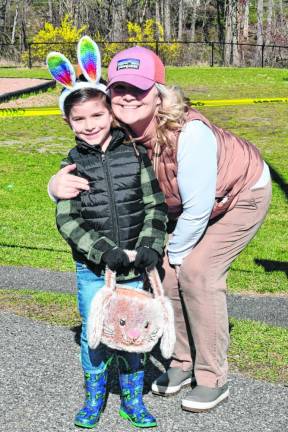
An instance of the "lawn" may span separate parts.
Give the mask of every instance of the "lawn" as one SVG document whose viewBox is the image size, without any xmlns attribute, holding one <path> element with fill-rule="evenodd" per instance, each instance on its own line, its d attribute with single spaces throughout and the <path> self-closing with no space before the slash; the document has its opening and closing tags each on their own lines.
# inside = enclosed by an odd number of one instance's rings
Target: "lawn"
<svg viewBox="0 0 288 432">
<path fill-rule="evenodd" d="M 61 159 L 73 143 L 73 137 L 70 131 L 59 116 L 44 117 L 8 118 L 0 118 L 0 127 L 4 132 L 0 138 L 0 169 L 1 173 L 0 188 L 0 197 L 2 205 L 2 223 L 0 229 L 0 243 L 2 247 L 0 264 L 42 267 L 58 270 L 73 270 L 73 264 L 68 248 L 55 229 L 54 218 L 54 205 L 47 196 L 46 187 L 49 178 L 58 168 Z M 262 228 L 253 241 L 232 266 L 228 281 L 229 289 L 234 292 L 282 293 L 287 291 L 287 279 L 283 268 L 288 261 L 287 238 L 287 207 L 283 185 L 288 179 L 287 160 L 288 142 L 288 127 L 287 122 L 288 104 L 282 103 L 226 107 L 201 107 L 200 110 L 214 123 L 250 140 L 259 147 L 265 160 L 269 163 L 276 180 L 273 184 L 273 198 L 269 214 Z M 266 69 L 168 68 L 168 82 L 182 83 L 187 95 L 199 99 L 214 98 L 269 97 L 288 96 L 287 70 Z M 30 73 L 37 76 L 39 70 L 31 69 Z"/>
<path fill-rule="evenodd" d="M 186 67 L 166 67 L 166 75 L 168 84 L 175 85 L 180 85 L 188 96 L 195 100 L 202 99 L 228 99 L 241 98 L 288 97 L 288 69 L 258 68 L 248 68 Z M 20 69 L 6 68 L 0 69 L 0 78 L 7 77 L 32 78 L 52 78 L 46 68 Z M 107 77 L 107 71 L 103 67 L 103 77 Z"/>
</svg>

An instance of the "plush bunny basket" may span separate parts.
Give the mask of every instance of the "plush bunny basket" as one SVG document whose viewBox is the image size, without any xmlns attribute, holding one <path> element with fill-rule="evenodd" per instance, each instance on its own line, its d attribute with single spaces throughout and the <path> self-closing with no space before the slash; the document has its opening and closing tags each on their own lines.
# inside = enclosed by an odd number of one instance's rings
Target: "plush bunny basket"
<svg viewBox="0 0 288 432">
<path fill-rule="evenodd" d="M 101 342 L 113 349 L 142 353 L 150 351 L 161 337 L 160 349 L 164 358 L 171 358 L 175 342 L 174 314 L 172 306 L 169 299 L 165 296 L 159 275 L 156 268 L 146 272 L 153 290 L 153 294 L 145 291 L 116 283 L 116 274 L 110 270 L 106 268 L 105 279 L 105 286 L 99 291 L 95 295 L 92 301 L 90 311 L 88 318 L 87 330 L 88 342 L 90 348 L 95 349 Z M 131 262 L 134 260 L 136 253 L 132 251 L 126 251 Z"/>
</svg>

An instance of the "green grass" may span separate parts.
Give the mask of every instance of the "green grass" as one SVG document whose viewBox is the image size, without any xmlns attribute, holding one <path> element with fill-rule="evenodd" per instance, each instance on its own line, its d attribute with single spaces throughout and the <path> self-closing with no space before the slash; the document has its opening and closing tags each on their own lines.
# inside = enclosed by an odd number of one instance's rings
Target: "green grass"
<svg viewBox="0 0 288 432">
<path fill-rule="evenodd" d="M 288 383 L 288 369 L 287 365 L 288 353 L 288 329 L 281 328 L 249 320 L 237 320 L 233 318 L 230 321 L 232 325 L 231 341 L 228 359 L 231 370 L 235 370 L 254 378 L 274 382 Z"/>
<path fill-rule="evenodd" d="M 0 138 L 0 189 L 1 211 L 0 240 L 1 252 L 0 265 L 14 265 L 39 267 L 57 270 L 74 270 L 69 248 L 56 231 L 54 219 L 54 205 L 47 196 L 47 183 L 51 175 L 57 171 L 62 158 L 73 144 L 73 135 L 59 116 L 4 118 L 0 119 L 0 127 L 3 132 Z M 228 280 L 230 291 L 235 292 L 280 293 L 287 292 L 288 284 L 284 271 L 277 270 L 277 265 L 288 261 L 288 232 L 287 207 L 283 191 L 275 181 L 273 187 L 273 198 L 269 214 L 259 233 L 232 266 Z M 288 141 L 287 104 L 263 104 L 255 105 L 224 107 L 202 107 L 201 111 L 214 123 L 250 140 L 259 147 L 265 159 L 284 180 L 288 182 Z M 249 90 L 245 97 L 250 97 L 258 82 L 255 77 L 261 71 L 271 76 L 271 80 L 267 80 L 264 95 L 279 96 L 278 89 L 282 86 L 281 96 L 287 95 L 287 81 L 283 81 L 287 72 L 282 70 L 260 69 L 232 69 L 179 68 L 177 81 L 187 89 L 190 84 L 181 77 L 183 69 L 194 78 L 195 85 L 206 82 L 212 90 L 216 87 L 217 78 L 223 86 L 220 78 L 221 74 L 225 77 L 226 85 L 231 88 L 235 85 L 234 93 L 229 96 L 237 99 L 240 91 L 236 84 L 243 74 L 250 84 Z M 257 264 L 255 260 L 275 262 L 276 270 L 267 272 L 262 265 Z M 214 97 L 224 97 L 217 87 Z M 168 77 L 171 81 L 170 75 L 172 68 L 168 68 Z"/>
<path fill-rule="evenodd" d="M 28 78 L 51 79 L 51 76 L 47 69 L 48 68 L 31 68 L 33 69 L 25 68 L 0 68 L 0 78 Z"/>
<path fill-rule="evenodd" d="M 208 100 L 219 99 L 249 98 L 280 97 L 288 97 L 288 69 L 258 68 L 248 68 L 190 67 L 166 67 L 167 84 L 174 85 L 180 85 L 184 90 L 187 95 L 195 100 L 202 99 Z M 7 77 L 32 78 L 46 78 L 50 80 L 51 76 L 46 68 L 18 69 L 8 68 L 0 69 L 0 78 Z M 103 69 L 103 77 L 107 75 L 106 69 Z"/>
<path fill-rule="evenodd" d="M 232 328 L 231 337 L 231 343 L 229 353 L 229 363 L 231 371 L 235 371 L 240 372 L 250 377 L 273 382 L 285 383 L 288 379 L 288 370 L 287 366 L 288 350 L 287 342 L 288 334 L 288 330 L 268 325 L 253 321 L 231 319 Z M 27 290 L 0 290 L 0 309 L 33 319 L 44 321 L 54 325 L 73 327 L 80 325 L 80 319 L 77 309 L 75 295 L 69 294 Z"/>
<path fill-rule="evenodd" d="M 28 290 L 0 290 L 0 310 L 8 311 L 25 317 L 50 323 L 50 324 L 55 325 L 67 326 L 72 327 L 80 324 L 81 322 L 79 314 L 77 310 L 76 296 L 70 294 Z"/>
<path fill-rule="evenodd" d="M 171 67 L 167 69 L 167 79 L 169 84 L 180 85 L 184 90 L 186 95 L 195 100 L 202 99 L 206 100 L 221 99 L 252 98 L 277 97 L 288 97 L 288 69 L 254 68 L 195 68 L 173 68 Z"/>
</svg>

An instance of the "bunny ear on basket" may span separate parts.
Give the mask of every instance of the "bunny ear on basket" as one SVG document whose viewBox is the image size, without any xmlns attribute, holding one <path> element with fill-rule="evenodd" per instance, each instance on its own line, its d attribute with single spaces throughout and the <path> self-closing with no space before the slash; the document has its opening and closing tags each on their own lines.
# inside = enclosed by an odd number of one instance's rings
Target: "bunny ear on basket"
<svg viewBox="0 0 288 432">
<path fill-rule="evenodd" d="M 53 51 L 48 54 L 46 60 L 48 68 L 51 74 L 56 81 L 66 88 L 72 89 L 76 81 L 76 77 L 74 69 L 72 65 L 68 59 L 64 55 L 59 52 Z"/>
<path fill-rule="evenodd" d="M 88 36 L 83 36 L 78 43 L 77 52 L 78 62 L 85 77 L 88 81 L 96 83 L 100 82 L 101 74 L 101 57 L 99 49 L 96 43 Z"/>
</svg>

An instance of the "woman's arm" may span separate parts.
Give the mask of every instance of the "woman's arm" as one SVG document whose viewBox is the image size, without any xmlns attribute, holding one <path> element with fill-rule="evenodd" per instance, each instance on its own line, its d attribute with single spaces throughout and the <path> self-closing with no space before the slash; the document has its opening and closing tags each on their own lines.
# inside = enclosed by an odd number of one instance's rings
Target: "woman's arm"
<svg viewBox="0 0 288 432">
<path fill-rule="evenodd" d="M 183 211 L 178 220 L 168 247 L 169 262 L 173 265 L 181 265 L 183 259 L 196 244 L 203 234 L 208 223 L 211 212 L 215 201 L 215 197 L 217 176 L 217 144 L 216 139 L 212 131 L 202 121 L 192 121 L 186 124 L 180 135 L 177 157 L 178 165 L 178 170 L 177 179 L 183 207 Z"/>
<path fill-rule="evenodd" d="M 166 233 L 167 211 L 167 206 L 165 202 L 165 197 L 161 191 L 152 166 L 150 161 L 146 153 L 141 153 L 141 182 L 143 194 L 143 198 L 145 213 L 144 223 L 136 245 L 136 249 L 142 246 L 146 246 L 151 248 L 158 252 L 161 257 L 165 245 Z"/>
<path fill-rule="evenodd" d="M 76 165 L 71 163 L 68 158 L 62 161 L 61 168 L 55 175 L 50 178 L 48 185 L 48 194 L 52 200 L 56 202 L 59 199 L 70 199 L 76 197 L 81 191 L 85 190 L 89 190 L 89 185 L 87 179 L 70 174 L 76 170 Z"/>
</svg>

